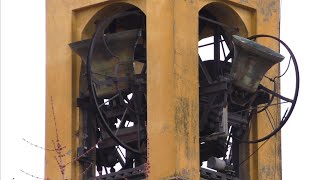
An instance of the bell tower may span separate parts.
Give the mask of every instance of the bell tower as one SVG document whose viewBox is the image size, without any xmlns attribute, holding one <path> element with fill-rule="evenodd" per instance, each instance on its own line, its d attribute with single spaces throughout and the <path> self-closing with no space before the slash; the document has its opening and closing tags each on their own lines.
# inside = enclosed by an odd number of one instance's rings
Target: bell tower
<svg viewBox="0 0 320 180">
<path fill-rule="evenodd" d="M 252 179 L 281 179 L 281 140 L 279 131 L 289 117 L 293 108 L 281 116 L 279 102 L 285 100 L 294 106 L 297 95 L 291 98 L 281 95 L 279 85 L 280 63 L 285 57 L 278 53 L 282 41 L 279 40 L 279 0 L 89 0 L 66 1 L 62 0 L 47 0 L 47 43 L 46 88 L 46 147 L 45 178 L 54 179 L 191 179 Z"/>
</svg>

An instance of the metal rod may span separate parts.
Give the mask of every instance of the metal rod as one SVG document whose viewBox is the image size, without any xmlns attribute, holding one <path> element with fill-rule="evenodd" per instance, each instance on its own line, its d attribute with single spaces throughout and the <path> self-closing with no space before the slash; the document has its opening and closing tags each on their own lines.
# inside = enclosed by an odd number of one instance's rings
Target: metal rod
<svg viewBox="0 0 320 180">
<path fill-rule="evenodd" d="M 275 96 L 276 97 L 277 97 L 288 102 L 289 102 L 293 103 L 294 100 L 287 98 L 269 89 L 261 85 L 260 84 L 259 88 L 268 93 Z"/>
<path fill-rule="evenodd" d="M 232 30 L 233 31 L 239 32 L 239 28 L 230 27 L 230 26 L 214 20 L 207 18 L 203 16 L 199 16 L 200 19 L 210 22 L 214 24 L 220 25 L 221 26 Z"/>
<path fill-rule="evenodd" d="M 127 112 L 128 108 L 126 108 L 124 112 L 122 117 L 121 118 L 119 126 L 115 133 L 116 136 L 120 128 L 125 121 L 124 122 L 124 118 Z"/>
<path fill-rule="evenodd" d="M 215 76 L 218 76 L 220 75 L 220 43 L 221 37 L 220 30 L 218 26 L 214 25 L 214 38 L 213 36 L 214 40 L 214 46 L 213 48 L 214 52 L 213 56 L 214 54 L 214 59 L 215 61 L 214 60 L 215 67 L 214 65 Z M 213 77 L 215 78 L 217 77 Z"/>
<path fill-rule="evenodd" d="M 225 40 L 221 40 L 220 42 L 222 49 L 225 60 L 226 59 L 226 55 L 223 43 L 221 43 Z"/>
<path fill-rule="evenodd" d="M 210 85 L 213 84 L 213 81 L 206 67 L 203 63 L 201 59 L 199 57 L 199 65 L 202 71 L 205 76 L 205 77 Z"/>
<path fill-rule="evenodd" d="M 107 105 L 105 104 L 109 102 L 118 96 L 119 94 L 120 93 L 117 94 L 111 98 L 109 99 L 105 102 L 104 102 L 98 106 L 99 108 L 103 106 L 103 105 Z"/>
<path fill-rule="evenodd" d="M 267 118 L 269 121 L 273 130 L 275 129 L 273 123 L 272 123 L 268 112 L 267 109 L 265 110 L 267 117 Z"/>
<path fill-rule="evenodd" d="M 198 46 L 198 48 L 201 48 L 206 46 L 213 45 L 215 43 L 213 42 L 211 43 L 210 43 Z M 220 40 L 220 43 L 224 42 L 226 40 Z"/>
<path fill-rule="evenodd" d="M 229 114 L 234 114 L 246 111 L 250 110 L 259 109 L 257 108 L 262 108 L 267 107 L 265 106 L 261 106 L 257 107 L 248 109 L 240 110 L 241 111 L 232 112 Z M 267 104 L 268 108 L 269 106 L 273 106 L 281 104 L 290 103 L 288 102 L 279 102 L 281 103 L 276 103 L 268 105 Z"/>
<path fill-rule="evenodd" d="M 125 166 L 125 162 L 124 159 L 126 158 L 122 159 L 124 158 L 119 154 L 121 153 L 123 156 L 124 156 L 121 150 L 122 149 L 118 149 L 120 148 L 118 146 L 114 146 L 116 147 L 115 151 L 116 155 L 117 156 L 122 167 Z M 120 151 L 120 153 L 118 152 Z"/>
<path fill-rule="evenodd" d="M 276 121 L 272 114 L 267 107 L 266 112 L 267 110 L 270 115 L 272 121 L 274 125 L 276 125 Z"/>
</svg>

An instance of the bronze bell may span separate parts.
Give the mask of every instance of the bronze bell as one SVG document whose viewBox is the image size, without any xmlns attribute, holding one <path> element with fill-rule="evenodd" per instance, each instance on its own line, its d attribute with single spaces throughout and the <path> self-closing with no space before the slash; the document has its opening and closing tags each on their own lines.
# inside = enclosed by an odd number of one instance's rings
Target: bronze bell
<svg viewBox="0 0 320 180">
<path fill-rule="evenodd" d="M 274 65 L 282 61 L 285 57 L 269 48 L 268 48 L 248 39 L 235 35 L 233 35 L 234 55 L 231 70 L 231 76 L 233 79 L 233 84 L 238 87 L 248 92 L 252 93 L 256 91 L 262 79 L 269 69 Z"/>
<path fill-rule="evenodd" d="M 104 37 L 99 39 L 96 43 L 93 56 L 91 62 L 92 80 L 96 88 L 96 93 L 98 97 L 102 98 L 106 98 L 111 96 L 115 94 L 119 91 L 126 91 L 129 87 L 129 81 L 134 75 L 133 58 L 134 60 L 134 50 L 136 42 L 141 33 L 141 29 L 135 29 L 133 30 L 123 31 L 115 33 L 109 34 L 105 34 Z M 91 39 L 76 42 L 69 44 L 72 50 L 78 54 L 86 64 L 87 60 L 87 57 L 91 41 Z"/>
</svg>

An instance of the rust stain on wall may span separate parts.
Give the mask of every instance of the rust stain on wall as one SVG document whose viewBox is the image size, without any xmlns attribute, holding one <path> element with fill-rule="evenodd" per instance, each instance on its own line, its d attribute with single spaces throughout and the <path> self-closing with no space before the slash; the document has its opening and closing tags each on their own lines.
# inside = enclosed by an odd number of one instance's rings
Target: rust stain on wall
<svg viewBox="0 0 320 180">
<path fill-rule="evenodd" d="M 182 133 L 180 134 L 189 135 L 188 128 L 189 123 L 187 119 L 188 119 L 189 109 L 189 102 L 187 98 L 183 97 L 178 97 L 177 100 L 177 104 L 175 114 L 176 127 L 176 131 Z M 189 137 L 185 137 L 184 142 L 185 140 L 187 145 L 189 141 L 188 138 Z"/>
</svg>

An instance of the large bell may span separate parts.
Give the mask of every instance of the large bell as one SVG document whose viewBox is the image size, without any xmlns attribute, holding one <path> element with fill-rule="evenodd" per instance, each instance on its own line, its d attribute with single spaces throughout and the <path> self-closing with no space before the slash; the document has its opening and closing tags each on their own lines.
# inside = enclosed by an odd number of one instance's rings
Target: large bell
<svg viewBox="0 0 320 180">
<path fill-rule="evenodd" d="M 256 91 L 262 79 L 269 69 L 274 65 L 280 62 L 284 59 L 284 56 L 274 51 L 273 50 L 248 39 L 235 35 L 233 35 L 234 55 L 231 70 L 231 76 L 233 79 L 233 84 L 238 87 L 248 92 L 252 93 Z"/>
<path fill-rule="evenodd" d="M 133 30 L 123 31 L 115 33 L 109 34 L 105 34 L 103 38 L 100 38 L 96 43 L 93 55 L 91 62 L 92 80 L 96 88 L 96 94 L 98 97 L 105 98 L 109 97 L 115 94 L 119 91 L 126 91 L 129 87 L 129 80 L 133 78 L 134 72 L 133 62 L 135 45 L 139 36 L 141 35 L 141 29 L 135 29 Z M 77 53 L 82 59 L 87 64 L 87 57 L 91 41 L 91 39 L 85 40 L 76 42 L 69 44 L 73 51 Z"/>
</svg>

